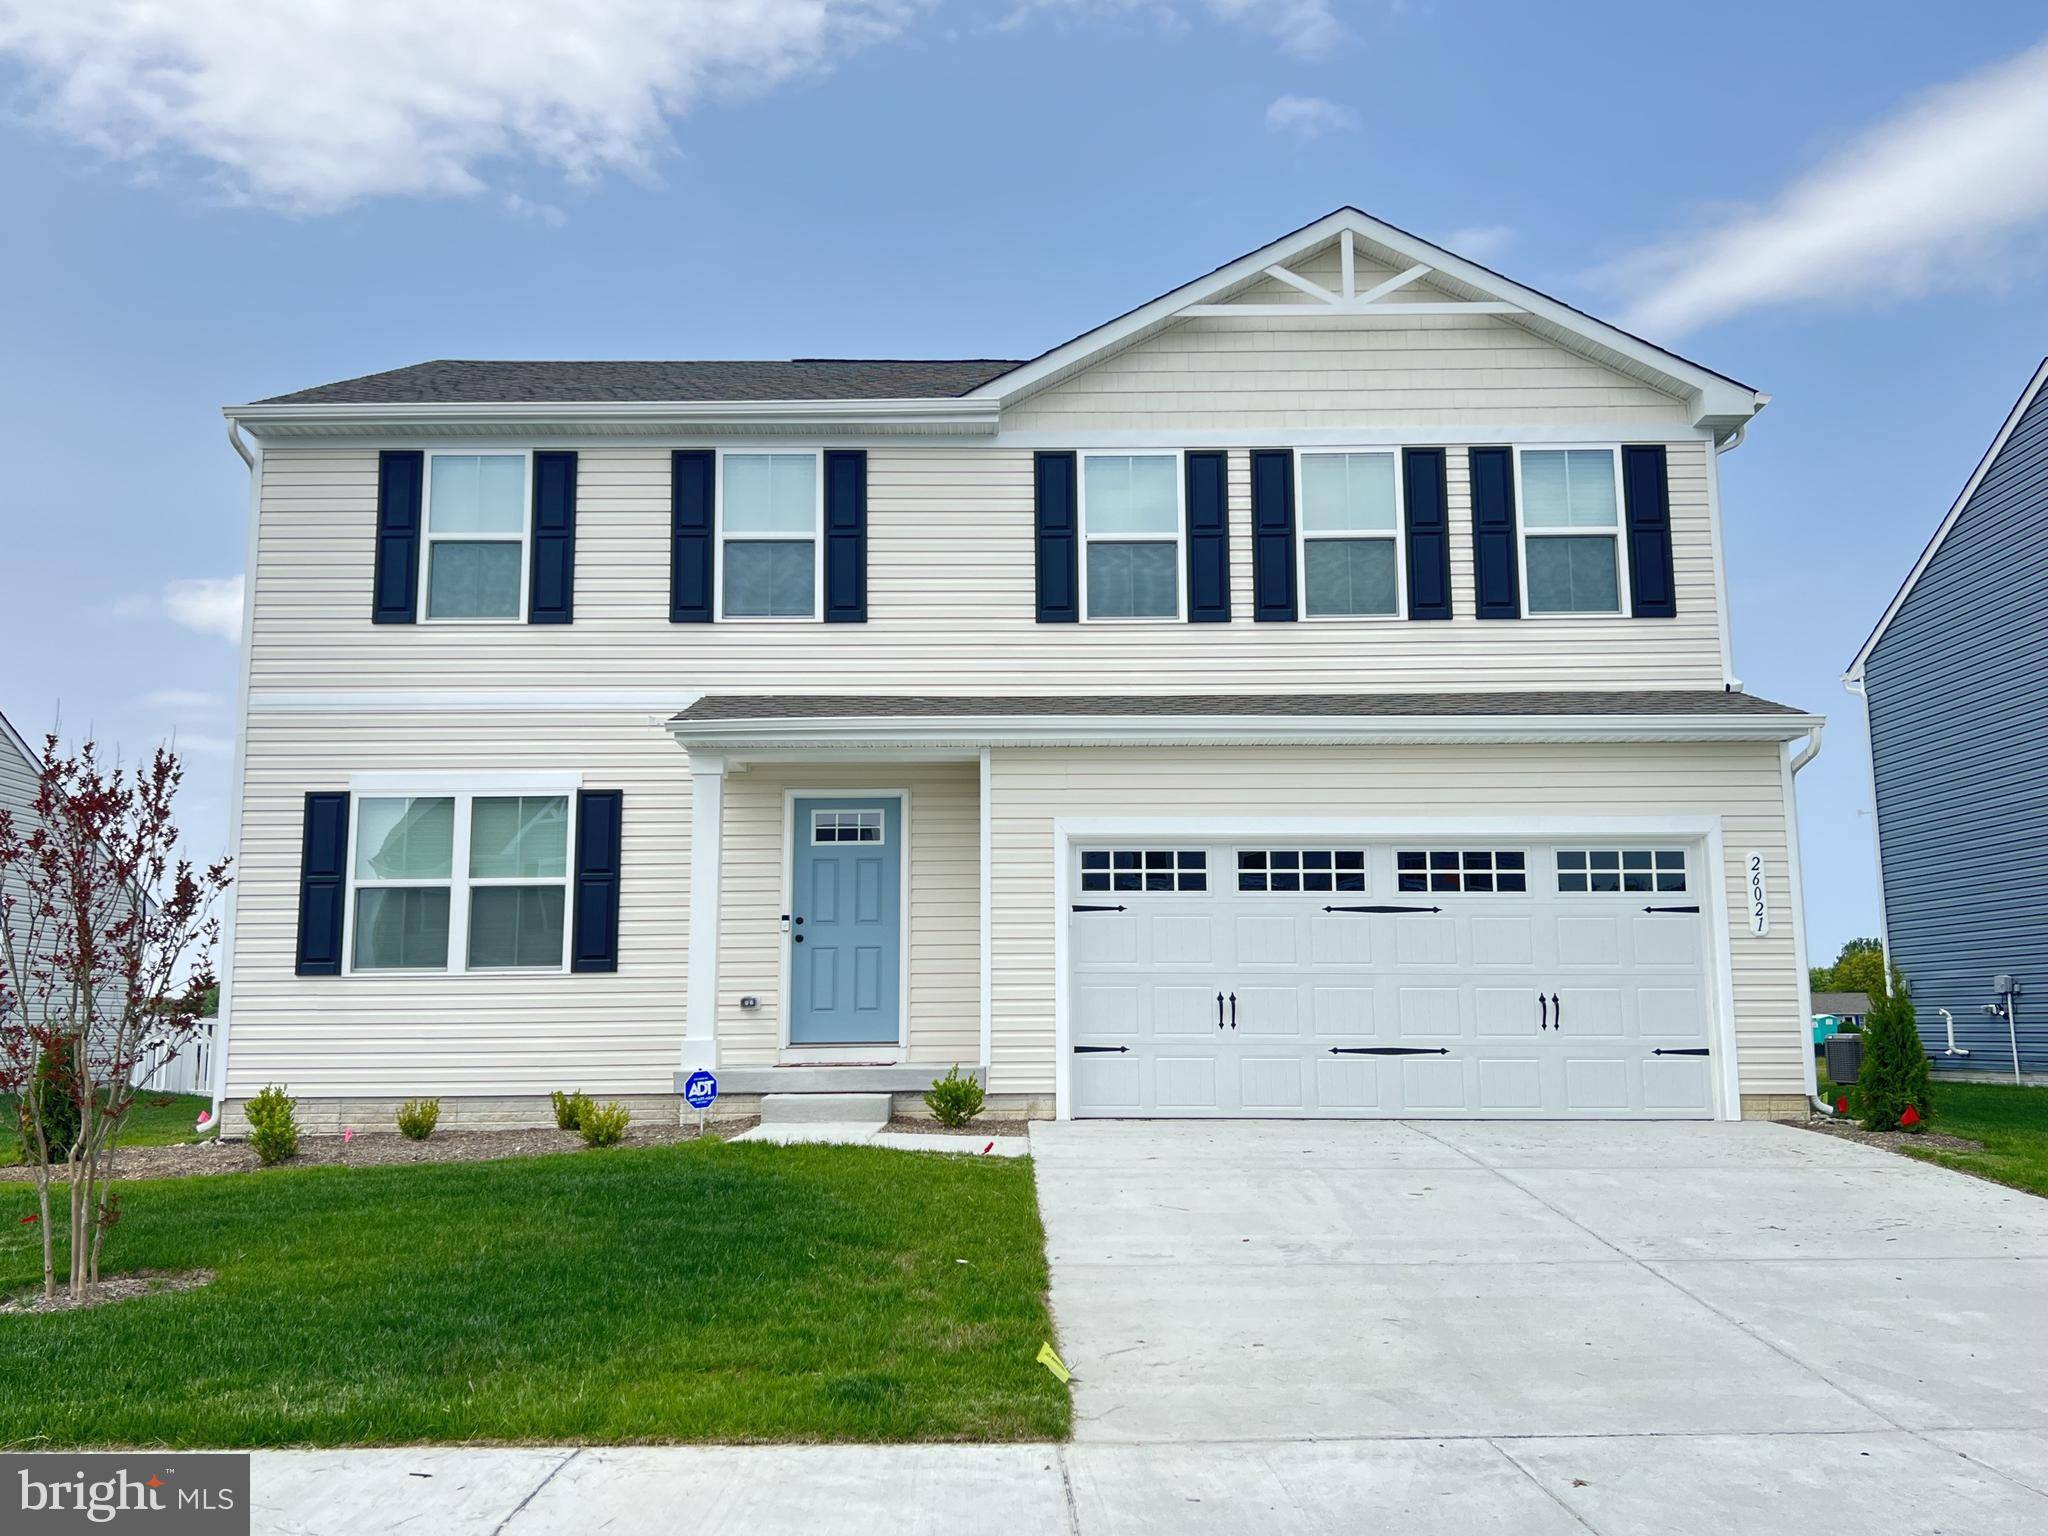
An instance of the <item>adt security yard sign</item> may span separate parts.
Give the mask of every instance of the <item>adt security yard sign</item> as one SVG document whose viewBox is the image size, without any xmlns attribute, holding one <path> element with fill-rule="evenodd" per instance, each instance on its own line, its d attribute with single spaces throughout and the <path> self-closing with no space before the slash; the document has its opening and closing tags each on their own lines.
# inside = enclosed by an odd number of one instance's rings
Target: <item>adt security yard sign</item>
<svg viewBox="0 0 2048 1536">
<path fill-rule="evenodd" d="M 693 1072 L 685 1082 L 683 1096 L 690 1107 L 701 1112 L 707 1110 L 714 1102 L 719 1091 L 715 1076 L 708 1071 L 700 1069 Z"/>
</svg>

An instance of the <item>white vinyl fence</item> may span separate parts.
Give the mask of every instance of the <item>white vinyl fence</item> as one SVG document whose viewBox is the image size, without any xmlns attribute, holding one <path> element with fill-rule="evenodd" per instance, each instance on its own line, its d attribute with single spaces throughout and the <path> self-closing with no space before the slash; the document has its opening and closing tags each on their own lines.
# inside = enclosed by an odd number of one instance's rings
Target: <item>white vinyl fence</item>
<svg viewBox="0 0 2048 1536">
<path fill-rule="evenodd" d="M 146 1054 L 135 1066 L 132 1079 L 140 1090 L 162 1093 L 207 1093 L 211 1091 L 214 1021 L 208 1020 L 173 1054 L 160 1050 Z"/>
</svg>

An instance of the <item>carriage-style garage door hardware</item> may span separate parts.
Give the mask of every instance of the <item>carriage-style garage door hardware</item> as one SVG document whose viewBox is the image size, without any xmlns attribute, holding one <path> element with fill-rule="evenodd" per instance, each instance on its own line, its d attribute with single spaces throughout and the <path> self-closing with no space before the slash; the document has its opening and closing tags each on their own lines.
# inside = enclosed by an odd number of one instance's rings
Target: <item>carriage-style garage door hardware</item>
<svg viewBox="0 0 2048 1536">
<path fill-rule="evenodd" d="M 1424 907 L 1414 907 L 1383 905 L 1357 905 L 1335 906 L 1326 905 L 1321 909 L 1326 913 L 1344 913 L 1400 915 L 1441 913 L 1442 909 L 1436 906 Z"/>
<path fill-rule="evenodd" d="M 1449 1055 L 1448 1047 L 1429 1048 L 1413 1047 L 1332 1047 L 1328 1054 L 1337 1055 L 1401 1056 L 1435 1055 Z"/>
</svg>

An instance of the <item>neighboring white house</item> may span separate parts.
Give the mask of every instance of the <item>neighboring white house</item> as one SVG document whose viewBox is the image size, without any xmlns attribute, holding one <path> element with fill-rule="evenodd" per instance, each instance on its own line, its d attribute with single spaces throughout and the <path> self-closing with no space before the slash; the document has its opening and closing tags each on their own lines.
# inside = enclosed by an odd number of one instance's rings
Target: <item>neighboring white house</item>
<svg viewBox="0 0 2048 1536">
<path fill-rule="evenodd" d="M 993 1104 L 1043 1115 L 1705 1117 L 1798 1113 L 1812 1084 L 1791 776 L 1820 719 L 1743 693 L 1731 672 L 1716 466 L 1768 397 L 1359 212 L 1344 208 L 1026 362 L 426 363 L 227 410 L 253 444 L 251 594 L 222 1095 L 229 1117 L 266 1082 L 288 1084 L 312 1125 L 374 1124 L 409 1095 L 443 1096 L 453 1123 L 541 1121 L 550 1089 L 578 1088 L 672 1115 L 679 1072 L 714 1067 L 730 1109 L 776 1087 L 916 1090 L 954 1063 L 983 1070 Z"/>
</svg>

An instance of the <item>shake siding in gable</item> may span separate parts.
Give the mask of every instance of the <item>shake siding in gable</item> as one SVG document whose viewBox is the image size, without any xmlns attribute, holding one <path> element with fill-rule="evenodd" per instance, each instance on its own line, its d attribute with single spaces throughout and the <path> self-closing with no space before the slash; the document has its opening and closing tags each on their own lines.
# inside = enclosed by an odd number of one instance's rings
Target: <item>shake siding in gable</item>
<svg viewBox="0 0 2048 1536">
<path fill-rule="evenodd" d="M 992 754 L 993 1037 L 991 1091 L 1049 1094 L 1054 1086 L 1055 997 L 1053 873 L 1054 817 L 1245 817 L 1285 814 L 1290 806 L 1330 817 L 1585 817 L 1682 815 L 1723 817 L 1725 867 L 1721 873 L 1731 913 L 1744 911 L 1743 857 L 1754 849 L 1766 856 L 1773 931 L 1760 939 L 1738 929 L 1731 941 L 1741 1093 L 1803 1095 L 1807 1037 L 1796 968 L 1781 782 L 1782 752 L 1770 743 L 1728 744 L 1345 749 L 1129 750 L 1003 750 Z"/>
<path fill-rule="evenodd" d="M 1720 687 L 1722 680 L 1709 499 L 1710 448 L 1696 438 L 1673 438 L 1669 450 L 1679 616 L 1669 620 L 1547 618 L 1505 625 L 1475 620 L 1466 457 L 1460 447 L 1448 453 L 1454 619 L 1448 623 L 1253 623 L 1248 453 L 1229 454 L 1233 612 L 1230 624 L 1040 625 L 1034 621 L 1030 450 L 996 445 L 870 446 L 868 623 L 831 628 L 807 623 L 668 624 L 669 461 L 663 446 L 591 446 L 580 453 L 575 622 L 538 633 L 526 624 L 370 625 L 376 450 L 278 447 L 267 451 L 256 583 L 252 688 L 257 692 L 585 689 L 858 692 L 1130 691 L 1140 678 L 1147 691 Z"/>
<path fill-rule="evenodd" d="M 1911 984 L 1924 1035 L 1935 1045 L 1946 1044 L 1938 1008 L 1951 1009 L 1969 1070 L 2010 1070 L 2011 1045 L 2004 1021 L 1982 1015 L 1994 974 L 2014 973 L 2033 994 L 2048 993 L 2048 715 L 2042 701 L 2043 656 L 2048 653 L 2048 390 L 2043 390 L 2019 422 L 1866 662 L 1865 676 L 1876 787 L 1887 942 Z M 2023 998 L 2019 1010 L 2022 1062 L 2029 1070 L 2048 1070 L 2048 1028 L 2037 1022 L 2048 1017 L 2048 1000 Z"/>
</svg>

